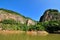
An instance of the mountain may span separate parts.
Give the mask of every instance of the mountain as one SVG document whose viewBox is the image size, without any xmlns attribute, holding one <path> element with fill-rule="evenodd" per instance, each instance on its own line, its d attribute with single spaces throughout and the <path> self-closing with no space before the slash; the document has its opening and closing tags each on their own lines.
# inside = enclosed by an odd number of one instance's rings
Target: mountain
<svg viewBox="0 0 60 40">
<path fill-rule="evenodd" d="M 60 12 L 58 10 L 52 9 L 48 9 L 48 11 L 47 9 L 41 17 L 39 21 L 41 23 L 42 23 L 43 26 L 47 32 L 52 33 L 57 33 L 58 34 L 59 33 L 60 35 Z"/>
<path fill-rule="evenodd" d="M 48 9 L 48 11 L 47 9 L 41 17 L 39 21 L 41 22 L 50 21 L 56 20 L 60 20 L 60 12 L 58 10 L 52 9 Z"/>
<path fill-rule="evenodd" d="M 31 18 L 27 17 L 24 16 L 19 13 L 9 10 L 1 8 L 0 9 L 0 21 L 7 20 L 11 19 L 17 22 L 21 22 L 19 23 L 24 24 L 26 23 L 29 27 L 29 25 L 35 25 L 36 21 L 32 20 Z"/>
</svg>

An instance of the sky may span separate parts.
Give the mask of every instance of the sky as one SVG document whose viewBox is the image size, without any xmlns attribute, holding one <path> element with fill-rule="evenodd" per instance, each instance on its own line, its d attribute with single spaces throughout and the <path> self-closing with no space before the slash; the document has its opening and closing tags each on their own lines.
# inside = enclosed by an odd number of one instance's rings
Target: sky
<svg viewBox="0 0 60 40">
<path fill-rule="evenodd" d="M 40 18 L 43 14 L 45 10 L 50 9 L 55 9 L 60 10 L 60 0 L 0 0 L 0 8 L 2 8 L 12 10 L 17 12 L 27 17 L 29 17 L 37 21 L 39 21 Z"/>
</svg>

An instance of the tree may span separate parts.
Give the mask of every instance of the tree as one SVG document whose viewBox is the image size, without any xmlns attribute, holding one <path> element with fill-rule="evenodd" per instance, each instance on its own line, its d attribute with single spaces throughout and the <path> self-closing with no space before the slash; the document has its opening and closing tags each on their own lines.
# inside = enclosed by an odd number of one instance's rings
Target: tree
<svg viewBox="0 0 60 40">
<path fill-rule="evenodd" d="M 45 30 L 51 33 L 55 33 L 53 32 L 56 31 L 60 30 L 60 21 L 54 20 L 45 22 L 42 24 L 45 28 Z"/>
</svg>

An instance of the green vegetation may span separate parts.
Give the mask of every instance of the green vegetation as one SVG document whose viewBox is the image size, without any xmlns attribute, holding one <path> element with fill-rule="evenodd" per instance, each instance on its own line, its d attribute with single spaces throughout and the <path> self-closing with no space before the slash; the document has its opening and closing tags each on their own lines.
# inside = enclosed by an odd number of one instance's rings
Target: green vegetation
<svg viewBox="0 0 60 40">
<path fill-rule="evenodd" d="M 6 20 L 2 20 L 0 23 L 1 28 L 4 30 L 20 30 L 22 28 L 20 27 L 24 27 L 21 25 L 24 25 L 19 23 L 19 22 L 12 19 L 4 19 Z"/>
<path fill-rule="evenodd" d="M 0 34 L 0 40 L 60 40 L 60 34 L 50 34 L 46 36 L 40 36 L 36 35 L 38 36 L 34 36 L 23 34 L 8 34 L 6 35 Z"/>
<path fill-rule="evenodd" d="M 53 21 L 55 20 L 51 21 L 42 22 L 42 24 L 45 28 L 45 30 L 51 33 L 54 33 L 54 31 L 58 32 L 59 29 L 60 31 L 60 21 Z"/>
<path fill-rule="evenodd" d="M 27 26 L 26 22 L 25 24 L 22 24 L 18 21 L 16 21 L 12 19 L 5 19 L 1 21 L 0 22 L 0 28 L 2 28 L 2 30 L 16 30 L 29 31 L 33 31 L 31 30 L 36 31 L 46 31 L 52 33 L 54 33 L 56 30 L 58 32 L 60 29 L 60 21 L 56 20 L 52 20 L 43 22 L 38 22 L 36 23 L 38 24 L 34 25 Z M 2 10 L 6 12 L 11 13 L 17 14 L 21 16 L 23 15 L 21 15 L 19 13 L 9 10 L 5 10 L 7 9 L 0 8 L 0 10 Z M 57 15 L 58 11 L 59 10 L 55 10 L 53 9 L 53 10 L 50 9 L 46 11 L 51 11 L 49 12 L 53 14 L 53 12 L 55 16 L 54 16 L 55 18 L 58 14 Z M 23 16 L 24 18 L 29 19 L 31 18 L 25 17 Z M 31 19 L 31 20 L 32 20 L 33 19 Z"/>
<path fill-rule="evenodd" d="M 41 23 L 37 23 L 36 25 L 30 25 L 29 27 L 29 31 L 33 31 L 31 30 L 36 31 L 44 31 L 45 30 L 44 26 L 41 25 Z"/>
<path fill-rule="evenodd" d="M 18 24 L 17 21 L 16 21 L 12 19 L 7 19 L 0 21 L 0 23 L 7 24 Z"/>
<path fill-rule="evenodd" d="M 8 19 L 4 20 L 0 22 L 0 26 L 2 29 L 3 30 L 16 30 L 29 31 L 33 31 L 31 30 L 36 31 L 44 31 L 44 30 L 48 32 L 53 33 L 55 31 L 56 31 L 60 30 L 60 21 L 50 21 L 42 22 L 38 22 L 36 23 L 38 24 L 34 25 L 27 26 L 27 24 L 22 24 L 17 21 L 11 19 Z"/>
<path fill-rule="evenodd" d="M 0 21 L 0 28 L 2 28 L 2 30 L 19 30 L 26 31 L 30 31 L 34 30 L 35 31 L 44 30 L 44 27 L 43 26 L 39 24 L 27 26 L 27 24 L 22 24 L 18 21 L 16 21 L 12 19 L 7 19 Z"/>
</svg>

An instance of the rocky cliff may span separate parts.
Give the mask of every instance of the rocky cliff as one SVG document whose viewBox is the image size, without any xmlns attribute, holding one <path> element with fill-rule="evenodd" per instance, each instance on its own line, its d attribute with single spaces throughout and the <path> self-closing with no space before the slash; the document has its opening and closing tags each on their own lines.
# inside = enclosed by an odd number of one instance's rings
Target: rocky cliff
<svg viewBox="0 0 60 40">
<path fill-rule="evenodd" d="M 48 9 L 48 11 L 47 9 L 41 17 L 39 21 L 42 22 L 54 20 L 60 20 L 60 14 L 58 10 L 52 9 Z"/>
<path fill-rule="evenodd" d="M 35 21 L 30 18 L 28 18 L 16 12 L 9 10 L 1 8 L 0 9 L 0 21 L 7 19 L 12 19 L 19 22 L 23 24 L 26 23 L 28 25 L 35 25 Z M 28 21 L 27 22 L 27 20 L 28 20 Z M 29 22 L 29 20 L 30 20 L 30 21 Z"/>
</svg>

